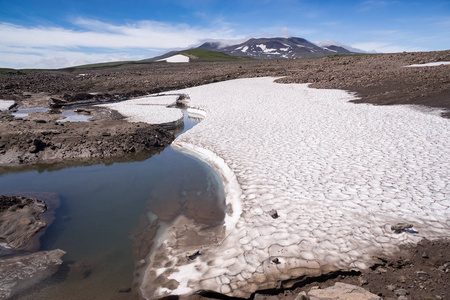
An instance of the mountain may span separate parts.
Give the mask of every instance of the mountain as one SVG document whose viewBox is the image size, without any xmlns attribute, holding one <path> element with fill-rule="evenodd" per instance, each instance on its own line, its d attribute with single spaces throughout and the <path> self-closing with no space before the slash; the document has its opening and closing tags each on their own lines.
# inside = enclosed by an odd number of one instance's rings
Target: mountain
<svg viewBox="0 0 450 300">
<path fill-rule="evenodd" d="M 339 46 L 346 49 L 351 52 L 356 53 L 370 53 L 361 49 L 355 48 L 347 44 L 346 44 L 331 40 L 323 40 L 321 41 L 313 41 L 314 44 L 320 47 L 326 47 L 334 45 L 335 46 Z"/>
<path fill-rule="evenodd" d="M 172 51 L 168 52 L 164 54 L 154 57 L 147 59 L 141 60 L 144 62 L 155 61 L 170 57 L 171 56 L 178 54 L 181 51 Z"/>
<path fill-rule="evenodd" d="M 245 55 L 253 58 L 270 59 L 287 58 L 291 59 L 302 58 L 319 57 L 328 55 L 345 54 L 351 54 L 356 53 L 338 45 L 330 45 L 321 47 L 302 38 L 293 37 L 285 38 L 278 37 L 276 38 L 253 38 L 239 44 L 226 46 L 221 46 L 220 42 L 206 42 L 197 48 L 218 51 L 230 55 Z"/>
</svg>

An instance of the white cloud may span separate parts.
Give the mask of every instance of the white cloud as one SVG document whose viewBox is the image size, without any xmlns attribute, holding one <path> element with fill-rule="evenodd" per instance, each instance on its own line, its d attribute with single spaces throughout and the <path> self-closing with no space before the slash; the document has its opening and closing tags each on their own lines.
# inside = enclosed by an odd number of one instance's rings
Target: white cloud
<svg viewBox="0 0 450 300">
<path fill-rule="evenodd" d="M 89 53 L 73 50 L 63 50 L 65 49 L 54 50 L 42 48 L 27 48 L 23 47 L 19 48 L 5 47 L 0 47 L 0 66 L 8 68 L 60 68 L 78 65 L 100 62 L 122 61 L 143 59 L 149 57 L 149 55 L 130 55 L 126 53 L 115 52 L 111 53 Z"/>
<path fill-rule="evenodd" d="M 130 59 L 149 58 L 144 56 L 162 49 L 185 48 L 198 43 L 205 39 L 232 39 L 236 38 L 232 30 L 225 26 L 213 28 L 198 28 L 183 24 L 172 24 L 150 21 L 144 21 L 122 25 L 116 25 L 95 20 L 79 18 L 73 23 L 80 29 L 76 30 L 59 27 L 28 27 L 7 23 L 0 23 L 0 67 L 25 68 L 49 68 L 64 67 L 84 63 Z M 126 54 L 120 52 L 134 52 L 134 55 Z"/>
<path fill-rule="evenodd" d="M 313 43 L 320 47 L 325 47 L 333 45 L 342 47 L 350 51 L 355 52 L 361 53 L 362 52 L 368 52 L 365 50 L 353 47 L 351 45 L 331 40 L 322 40 L 320 41 L 313 41 Z"/>
<path fill-rule="evenodd" d="M 188 46 L 200 39 L 208 38 L 222 38 L 232 37 L 232 30 L 225 28 L 218 28 L 204 29 L 192 27 L 184 24 L 178 24 L 174 25 L 150 21 L 142 21 L 134 24 L 120 25 L 120 26 L 94 20 L 82 19 L 78 19 L 75 23 L 85 29 L 81 30 L 71 30 L 59 27 L 27 27 L 6 23 L 0 23 L 0 36 L 2 36 L 2 44 L 13 46 L 46 47 L 93 47 L 123 49 L 126 48 L 160 48 L 183 47 Z"/>
<path fill-rule="evenodd" d="M 420 48 L 408 46 L 397 45 L 386 42 L 382 42 L 374 41 L 376 42 L 372 42 L 356 43 L 351 45 L 352 47 L 361 49 L 367 52 L 389 53 L 405 52 L 426 51 L 426 50 Z"/>
</svg>

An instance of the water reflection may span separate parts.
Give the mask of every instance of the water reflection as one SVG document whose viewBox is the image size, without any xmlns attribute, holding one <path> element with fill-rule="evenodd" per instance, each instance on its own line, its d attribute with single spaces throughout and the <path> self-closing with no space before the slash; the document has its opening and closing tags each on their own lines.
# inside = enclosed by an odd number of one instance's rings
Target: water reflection
<svg viewBox="0 0 450 300">
<path fill-rule="evenodd" d="M 61 114 L 64 118 L 65 119 L 57 120 L 57 122 L 85 122 L 90 121 L 88 120 L 92 118 L 92 116 L 70 110 L 66 110 L 61 113 Z"/>
<path fill-rule="evenodd" d="M 21 118 L 28 117 L 30 113 L 46 112 L 50 110 L 49 108 L 45 107 L 37 107 L 33 108 L 24 108 L 18 109 L 18 110 L 11 113 L 14 116 L 18 118 Z"/>
</svg>

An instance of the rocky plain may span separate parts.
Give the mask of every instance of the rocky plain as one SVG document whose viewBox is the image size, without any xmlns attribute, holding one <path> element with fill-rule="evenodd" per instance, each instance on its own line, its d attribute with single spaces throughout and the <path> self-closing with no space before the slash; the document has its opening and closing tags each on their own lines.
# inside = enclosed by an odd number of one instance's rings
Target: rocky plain
<svg viewBox="0 0 450 300">
<path fill-rule="evenodd" d="M 446 65 L 430 67 L 410 68 L 405 66 L 431 62 L 450 61 L 450 51 L 432 52 L 342 56 L 330 56 L 321 58 L 296 60 L 254 60 L 230 62 L 151 63 L 102 68 L 51 70 L 0 70 L 0 99 L 14 101 L 16 106 L 0 112 L 0 172 L 38 167 L 42 168 L 57 168 L 69 165 L 88 164 L 100 161 L 117 160 L 149 155 L 168 145 L 174 140 L 174 136 L 164 128 L 143 123 L 127 123 L 121 114 L 91 104 L 124 100 L 151 94 L 193 87 L 232 79 L 274 76 L 282 83 L 310 83 L 312 88 L 342 89 L 353 93 L 359 98 L 351 102 L 379 105 L 414 105 L 418 109 L 439 114 L 444 118 L 450 118 L 450 66 Z M 285 291 L 276 289 L 257 292 L 251 296 L 256 299 L 329 299 L 315 294 L 318 286 L 322 291 L 338 282 L 359 286 L 384 299 L 446 299 L 450 294 L 450 245 L 448 240 L 427 241 L 423 239 L 419 244 L 402 248 L 396 255 L 388 257 L 378 257 L 378 262 L 366 270 L 358 272 L 334 272 L 316 277 L 307 277 Z M 11 241 L 11 233 L 0 238 L 10 245 L 20 243 L 19 249 L 28 243 L 22 239 L 39 231 L 46 226 L 38 217 L 46 209 L 36 200 L 6 196 L 1 198 L 0 218 L 8 212 L 8 218 L 1 219 L 3 226 L 11 220 L 11 214 L 26 207 L 35 207 L 35 210 L 26 208 L 26 217 L 16 217 L 16 221 L 27 217 L 28 234 L 19 234 L 17 239 Z M 88 115 L 92 118 L 87 122 L 58 122 L 64 119 L 60 112 L 76 104 L 80 112 Z M 49 111 L 33 113 L 23 118 L 14 117 L 11 113 L 17 108 L 48 107 Z M 59 264 L 64 251 L 56 250 L 55 254 L 42 253 L 52 271 L 42 276 L 51 276 L 55 265 Z M 204 292 L 187 297 L 193 299 L 224 297 L 218 294 Z M 34 252 L 24 259 L 35 259 Z M 15 263 L 4 260 L 3 266 Z"/>
</svg>

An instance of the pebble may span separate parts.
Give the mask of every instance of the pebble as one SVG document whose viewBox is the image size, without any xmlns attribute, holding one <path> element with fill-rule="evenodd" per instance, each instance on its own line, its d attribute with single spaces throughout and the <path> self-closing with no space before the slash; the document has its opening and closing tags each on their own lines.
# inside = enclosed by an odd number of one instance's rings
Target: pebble
<svg viewBox="0 0 450 300">
<path fill-rule="evenodd" d="M 279 216 L 277 211 L 273 209 L 269 212 L 269 215 L 274 219 L 278 218 Z"/>
<path fill-rule="evenodd" d="M 406 290 L 404 289 L 396 289 L 395 291 L 394 289 L 394 294 L 397 296 L 406 296 L 408 294 Z"/>
</svg>

